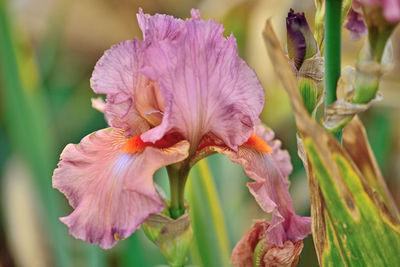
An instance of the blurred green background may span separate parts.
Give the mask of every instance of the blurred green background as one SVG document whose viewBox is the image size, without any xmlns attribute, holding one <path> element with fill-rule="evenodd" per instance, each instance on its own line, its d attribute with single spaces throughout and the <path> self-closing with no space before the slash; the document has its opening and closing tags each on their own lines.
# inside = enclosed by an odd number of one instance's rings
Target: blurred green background
<svg viewBox="0 0 400 267">
<path fill-rule="evenodd" d="M 309 206 L 307 182 L 301 162 L 297 155 L 294 119 L 286 96 L 273 72 L 261 35 L 266 18 L 271 16 L 283 43 L 285 43 L 285 16 L 291 6 L 297 11 L 304 11 L 311 25 L 313 24 L 313 1 L 265 0 L 256 1 L 226 0 L 149 0 L 145 1 L 129 0 L 0 0 L 0 241 L 0 266 L 147 266 L 166 265 L 165 260 L 156 247 L 139 230 L 112 249 L 107 251 L 73 238 L 57 217 L 68 215 L 71 210 L 65 197 L 51 187 L 51 177 L 62 149 L 69 143 L 77 143 L 86 135 L 98 129 L 105 128 L 106 124 L 102 114 L 91 108 L 90 99 L 94 94 L 90 88 L 89 81 L 95 63 L 112 44 L 141 35 L 136 19 L 136 13 L 141 6 L 146 13 L 165 13 L 183 18 L 188 17 L 191 8 L 200 8 L 203 18 L 213 18 L 224 24 L 227 34 L 233 32 L 238 41 L 239 53 L 257 73 L 266 91 L 266 104 L 261 117 L 266 124 L 273 128 L 277 136 L 291 155 L 294 171 L 290 178 L 292 183 L 290 188 L 296 210 L 300 214 L 309 216 Z M 367 128 L 371 144 L 396 201 L 400 204 L 400 32 L 398 28 L 393 40 L 394 69 L 384 77 L 381 88 L 385 100 L 374 105 L 362 118 Z M 230 251 L 255 219 L 268 218 L 258 207 L 245 185 L 248 180 L 240 168 L 221 156 L 215 155 L 207 159 L 222 208 Z M 343 31 L 343 65 L 354 63 L 357 52 L 363 44 L 363 40 L 353 43 L 348 40 L 348 32 Z M 307 238 L 299 266 L 318 266 L 311 238 Z M 220 266 L 218 251 L 209 250 L 207 262 L 203 260 L 204 266 Z M 206 205 L 202 205 L 202 192 L 198 192 L 197 205 L 205 223 L 211 214 Z M 165 170 L 160 170 L 156 175 L 156 181 L 168 191 L 168 184 Z M 215 232 L 202 229 L 206 240 L 215 240 Z M 190 179 L 200 179 L 198 172 L 193 172 Z M 195 252 L 189 261 L 195 266 L 196 261 Z"/>
</svg>

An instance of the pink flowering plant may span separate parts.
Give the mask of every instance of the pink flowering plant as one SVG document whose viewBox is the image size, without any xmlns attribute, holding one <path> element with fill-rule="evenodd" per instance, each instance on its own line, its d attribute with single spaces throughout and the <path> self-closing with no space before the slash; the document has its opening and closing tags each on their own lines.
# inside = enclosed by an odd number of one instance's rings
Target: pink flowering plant
<svg viewBox="0 0 400 267">
<path fill-rule="evenodd" d="M 372 177 L 378 181 L 379 170 L 370 175 L 351 153 L 365 146 L 369 149 L 368 140 L 356 145 L 348 143 L 349 137 L 357 130 L 362 131 L 362 124 L 351 127 L 355 115 L 369 108 L 370 102 L 379 98 L 378 90 L 381 76 L 386 69 L 382 58 L 392 32 L 400 19 L 400 4 L 399 0 L 385 1 L 353 1 L 344 26 L 352 32 L 351 39 L 358 40 L 368 33 L 368 40 L 357 61 L 356 69 L 349 67 L 340 75 L 340 36 L 342 25 L 342 1 L 327 1 L 316 6 L 325 8 L 325 23 L 315 27 L 324 28 L 324 39 L 319 35 L 315 38 L 304 14 L 290 10 L 286 19 L 287 33 L 287 55 L 283 52 L 271 26 L 267 23 L 264 38 L 277 73 L 290 97 L 298 127 L 298 150 L 307 172 L 310 189 L 312 218 L 296 215 L 289 191 L 289 177 L 292 167 L 289 156 L 271 130 L 260 121 L 259 116 L 264 106 L 265 94 L 257 75 L 238 54 L 236 39 L 232 34 L 224 38 L 224 27 L 212 20 L 202 20 L 198 10 L 192 9 L 190 18 L 184 20 L 161 14 L 149 15 L 140 10 L 136 17 L 143 35 L 141 40 L 136 38 L 113 45 L 97 62 L 90 81 L 92 90 L 97 94 L 106 96 L 92 99 L 92 106 L 104 114 L 108 127 L 87 135 L 76 145 L 70 144 L 65 147 L 53 175 L 53 186 L 65 195 L 73 209 L 72 213 L 60 219 L 69 229 L 69 233 L 74 237 L 107 249 L 114 247 L 119 241 L 129 237 L 141 226 L 149 239 L 156 244 L 171 266 L 185 266 L 193 237 L 191 217 L 192 208 L 185 199 L 185 188 L 190 171 L 198 161 L 217 152 L 242 166 L 244 172 L 252 181 L 247 183 L 248 189 L 261 209 L 270 216 L 258 218 L 233 249 L 230 262 L 235 266 L 297 266 L 305 239 L 312 231 L 319 262 L 324 266 L 333 262 L 339 266 L 367 266 L 366 262 L 380 263 L 398 259 L 389 251 L 390 260 L 379 256 L 366 256 L 358 250 L 362 241 L 367 249 L 372 249 L 372 242 L 380 235 L 387 235 L 393 244 L 400 244 L 396 211 L 382 179 L 372 185 L 366 177 Z M 170 189 L 169 199 L 153 179 L 155 172 L 164 166 L 167 170 Z M 376 232 L 371 231 L 370 242 L 365 228 L 376 224 Z M 374 166 L 374 154 L 369 154 L 367 166 Z M 394 230 L 385 224 L 388 219 L 374 215 L 389 216 Z M 382 195 L 370 197 L 372 190 L 376 190 Z"/>
<path fill-rule="evenodd" d="M 175 259 L 176 250 L 170 250 L 158 242 L 160 234 L 151 222 L 146 226 L 146 220 L 160 214 L 176 221 L 189 209 L 184 200 L 184 190 L 189 171 L 196 162 L 211 154 L 220 153 L 242 166 L 245 172 L 254 182 L 248 183 L 249 190 L 264 211 L 273 215 L 268 228 L 264 233 L 262 239 L 279 249 L 290 243 L 301 242 L 311 231 L 309 218 L 296 215 L 288 190 L 289 185 L 288 176 L 292 169 L 288 153 L 282 149 L 279 141 L 274 139 L 274 133 L 261 123 L 258 117 L 264 105 L 264 91 L 254 71 L 238 56 L 236 41 L 233 35 L 223 37 L 224 28 L 213 21 L 201 20 L 199 10 L 192 10 L 190 19 L 183 20 L 160 14 L 151 16 L 140 11 L 137 16 L 144 40 L 128 40 L 115 45 L 105 52 L 96 65 L 91 80 L 91 87 L 95 93 L 107 95 L 105 101 L 100 98 L 92 100 L 93 107 L 104 113 L 109 128 L 100 130 L 84 137 L 78 145 L 69 144 L 61 154 L 59 164 L 53 175 L 53 186 L 65 194 L 74 210 L 69 216 L 61 218 L 73 236 L 106 249 L 112 248 L 119 240 L 127 238 L 143 224 L 150 239 L 157 243 L 169 261 L 177 265 L 184 264 L 185 253 L 179 255 L 180 259 Z M 154 172 L 165 165 L 167 169 L 170 183 L 171 200 L 162 199 L 154 184 L 153 178 Z M 185 234 L 185 240 L 179 239 L 183 232 L 169 238 L 180 240 L 178 246 L 189 246 L 192 234 Z"/>
</svg>

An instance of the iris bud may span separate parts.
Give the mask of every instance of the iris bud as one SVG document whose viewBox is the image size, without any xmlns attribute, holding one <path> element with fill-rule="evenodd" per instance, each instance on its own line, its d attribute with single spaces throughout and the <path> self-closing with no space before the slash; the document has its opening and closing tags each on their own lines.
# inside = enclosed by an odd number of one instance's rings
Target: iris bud
<svg viewBox="0 0 400 267">
<path fill-rule="evenodd" d="M 311 115 L 316 108 L 321 98 L 323 91 L 324 67 L 323 57 L 321 57 L 317 43 L 310 29 L 305 17 L 304 13 L 296 13 L 291 8 L 286 19 L 287 33 L 287 44 L 289 61 L 292 67 L 293 72 L 297 79 L 299 89 L 305 106 Z"/>
<path fill-rule="evenodd" d="M 293 59 L 295 63 L 296 68 L 299 69 L 305 60 L 310 58 L 317 54 L 318 48 L 316 41 L 310 29 L 305 17 L 304 13 L 296 13 L 291 8 L 286 19 L 287 34 L 288 52 L 289 58 Z"/>
</svg>

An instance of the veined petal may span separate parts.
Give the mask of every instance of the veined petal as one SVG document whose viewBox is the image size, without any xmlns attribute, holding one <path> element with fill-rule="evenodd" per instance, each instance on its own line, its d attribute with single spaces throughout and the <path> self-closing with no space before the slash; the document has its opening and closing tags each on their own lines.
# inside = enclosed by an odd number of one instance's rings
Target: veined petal
<svg viewBox="0 0 400 267">
<path fill-rule="evenodd" d="M 109 128 L 95 132 L 83 138 L 79 145 L 68 144 L 61 155 L 59 164 L 53 175 L 53 186 L 65 194 L 74 210 L 70 215 L 61 219 L 69 228 L 70 233 L 75 237 L 98 245 L 103 248 L 108 249 L 115 245 L 118 239 L 126 238 L 135 231 L 140 224 L 151 214 L 160 212 L 163 208 L 163 204 L 154 187 L 152 177 L 155 171 L 163 166 L 178 162 L 187 157 L 189 145 L 186 141 L 182 141 L 169 148 L 161 149 L 154 147 L 147 147 L 142 153 L 122 153 L 122 147 L 128 142 L 121 130 Z"/>
<path fill-rule="evenodd" d="M 110 126 L 123 129 L 128 136 L 134 136 L 148 129 L 149 126 L 146 120 L 140 116 L 134 105 L 134 97 L 136 85 L 138 77 L 138 71 L 139 67 L 142 63 L 142 53 L 144 45 L 141 41 L 133 40 L 128 40 L 112 46 L 109 50 L 107 50 L 97 63 L 94 70 L 90 81 L 93 91 L 98 94 L 106 94 L 106 104 L 104 108 L 105 115 Z"/>
<path fill-rule="evenodd" d="M 266 239 L 268 243 L 282 247 L 287 239 L 293 242 L 304 239 L 307 235 L 311 233 L 311 222 L 310 218 L 296 215 L 290 195 L 288 190 L 290 183 L 287 176 L 291 173 L 292 169 L 288 152 L 280 149 L 281 143 L 277 140 L 273 140 L 274 136 L 273 132 L 261 125 L 255 127 L 254 134 L 257 136 L 271 147 L 273 152 L 269 154 L 256 148 L 261 146 L 245 143 L 239 147 L 237 152 L 223 146 L 214 146 L 207 148 L 227 156 L 232 161 L 243 166 L 244 172 L 251 178 L 255 180 L 255 182 L 248 183 L 248 187 L 258 203 L 265 212 L 272 213 L 272 218 L 266 234 Z"/>
<path fill-rule="evenodd" d="M 149 44 L 155 41 L 160 40 L 166 39 L 173 40 L 178 37 L 182 30 L 183 24 L 183 20 L 174 18 L 173 16 L 161 14 L 150 15 L 148 14 L 144 14 L 142 9 L 140 7 L 137 17 L 138 22 L 139 26 L 143 33 L 143 37 L 147 44 Z"/>
<path fill-rule="evenodd" d="M 165 41 L 156 42 L 145 50 L 145 60 L 147 64 L 140 70 L 143 74 L 158 83 L 164 100 L 165 108 L 163 119 L 160 125 L 143 134 L 143 140 L 153 142 L 161 138 L 167 132 L 172 129 L 179 131 L 191 144 L 194 149 L 204 134 L 211 132 L 220 138 L 227 145 L 234 150 L 249 138 L 254 125 L 259 122 L 258 116 L 262 109 L 264 102 L 264 91 L 254 72 L 237 54 L 236 41 L 232 35 L 227 39 L 223 37 L 223 26 L 212 21 L 199 20 L 198 12 L 192 11 L 194 18 L 184 21 L 184 29 L 173 42 Z"/>
</svg>

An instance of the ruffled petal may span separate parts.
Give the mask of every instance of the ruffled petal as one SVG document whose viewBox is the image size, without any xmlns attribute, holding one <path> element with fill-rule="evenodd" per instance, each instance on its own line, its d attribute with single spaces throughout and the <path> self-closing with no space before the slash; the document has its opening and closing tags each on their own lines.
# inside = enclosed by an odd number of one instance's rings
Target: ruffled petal
<svg viewBox="0 0 400 267">
<path fill-rule="evenodd" d="M 264 102 L 264 91 L 254 72 L 237 54 L 236 41 L 232 35 L 227 39 L 223 37 L 223 26 L 212 21 L 199 20 L 199 12 L 193 9 L 192 14 L 194 18 L 185 21 L 183 30 L 176 38 L 174 42 L 164 41 L 156 42 L 145 50 L 145 60 L 147 64 L 140 70 L 143 74 L 158 83 L 164 100 L 165 108 L 163 119 L 160 125 L 143 134 L 143 140 L 153 142 L 161 138 L 167 132 L 172 129 L 179 131 L 191 144 L 194 149 L 204 134 L 211 132 L 223 140 L 225 144 L 234 150 L 249 138 L 254 125 L 259 122 L 258 116 L 262 109 Z"/>
<path fill-rule="evenodd" d="M 163 204 L 154 187 L 152 177 L 155 171 L 163 166 L 178 162 L 187 157 L 189 145 L 186 141 L 182 141 L 167 149 L 160 149 L 153 147 L 148 147 L 141 153 L 124 153 L 120 150 L 125 144 L 127 140 L 119 129 L 109 128 L 98 131 L 83 138 L 79 145 L 68 144 L 60 156 L 60 161 L 53 175 L 53 186 L 65 194 L 74 210 L 69 216 L 61 218 L 61 221 L 67 225 L 71 234 L 75 237 L 96 244 L 105 249 L 110 248 L 116 244 L 117 240 L 125 238 L 132 234 L 143 221 L 151 214 L 160 212 L 163 208 Z"/>
<path fill-rule="evenodd" d="M 98 94 L 106 94 L 106 104 L 104 108 L 104 112 L 109 125 L 118 128 L 123 129 L 128 136 L 134 136 L 148 130 L 149 126 L 146 120 L 140 116 L 134 105 L 134 97 L 138 76 L 138 71 L 139 67 L 142 63 L 142 52 L 144 48 L 144 44 L 136 40 L 128 40 L 112 46 L 109 50 L 107 50 L 97 63 L 94 70 L 90 81 L 93 91 Z"/>
<path fill-rule="evenodd" d="M 174 18 L 173 16 L 161 14 L 156 14 L 152 16 L 148 14 L 144 14 L 142 9 L 140 7 L 137 17 L 138 22 L 139 26 L 142 31 L 144 40 L 148 45 L 155 41 L 160 40 L 168 39 L 169 40 L 173 40 L 177 38 L 180 34 L 182 30 L 183 24 L 183 20 Z"/>
<path fill-rule="evenodd" d="M 290 183 L 287 176 L 291 173 L 292 169 L 288 152 L 280 149 L 281 143 L 277 140 L 273 140 L 274 136 L 272 131 L 260 125 L 255 128 L 254 134 L 259 137 L 271 147 L 273 151 L 270 155 L 245 144 L 239 147 L 237 152 L 222 146 L 216 146 L 207 148 L 227 156 L 231 160 L 236 163 L 242 165 L 247 176 L 255 180 L 255 182 L 248 183 L 248 187 L 251 192 L 262 209 L 267 212 L 272 214 L 272 218 L 266 236 L 268 243 L 273 244 L 281 247 L 287 239 L 294 242 L 304 239 L 307 235 L 311 233 L 311 222 L 310 218 L 296 215 L 290 195 L 288 190 Z"/>
</svg>

